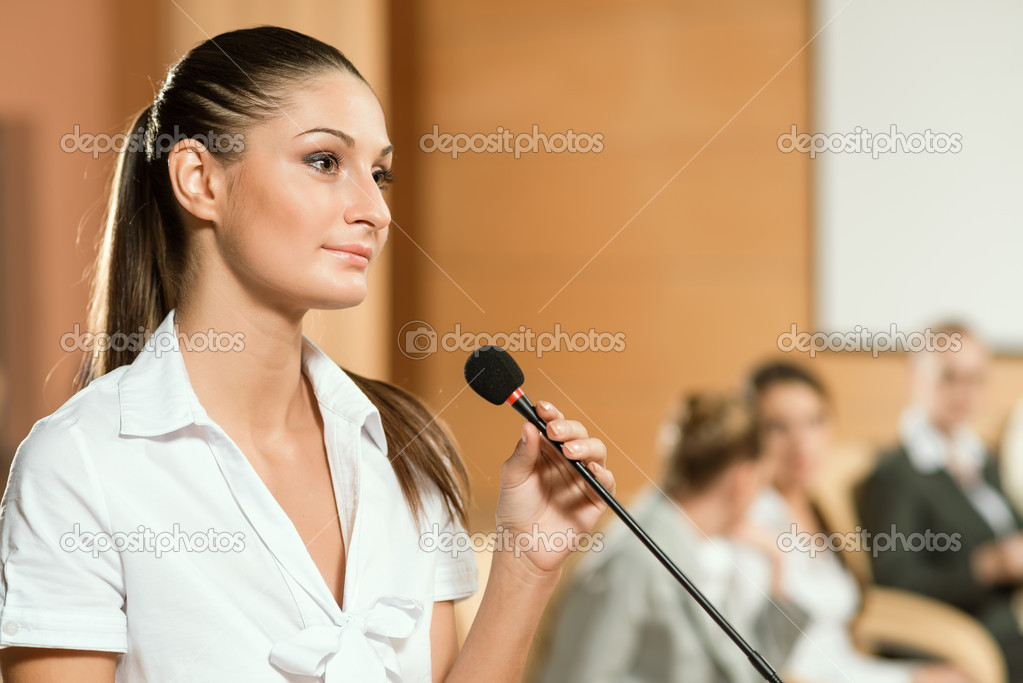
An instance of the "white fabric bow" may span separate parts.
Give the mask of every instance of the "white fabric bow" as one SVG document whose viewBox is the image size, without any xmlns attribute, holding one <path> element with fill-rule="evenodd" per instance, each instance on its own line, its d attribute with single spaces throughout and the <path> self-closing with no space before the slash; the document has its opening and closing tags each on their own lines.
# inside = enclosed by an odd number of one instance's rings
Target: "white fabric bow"
<svg viewBox="0 0 1023 683">
<path fill-rule="evenodd" d="M 345 620 L 340 624 L 327 624 L 310 626 L 275 644 L 270 653 L 270 662 L 286 672 L 318 677 L 326 675 L 324 681 L 358 681 L 362 683 L 386 683 L 390 681 L 401 682 L 401 672 L 397 656 L 389 641 L 390 638 L 406 638 L 415 632 L 423 615 L 423 608 L 420 601 L 392 595 L 379 597 L 368 609 L 341 612 Z"/>
</svg>

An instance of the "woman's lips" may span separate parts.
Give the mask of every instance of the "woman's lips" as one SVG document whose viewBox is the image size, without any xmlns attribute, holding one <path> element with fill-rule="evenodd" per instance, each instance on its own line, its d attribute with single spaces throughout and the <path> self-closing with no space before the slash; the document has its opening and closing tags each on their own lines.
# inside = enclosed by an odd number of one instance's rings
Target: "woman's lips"
<svg viewBox="0 0 1023 683">
<path fill-rule="evenodd" d="M 364 267 L 368 266 L 371 253 L 368 249 L 362 247 L 352 246 L 343 246 L 339 247 L 324 247 L 324 249 L 334 256 L 347 261 L 352 264 Z"/>
</svg>

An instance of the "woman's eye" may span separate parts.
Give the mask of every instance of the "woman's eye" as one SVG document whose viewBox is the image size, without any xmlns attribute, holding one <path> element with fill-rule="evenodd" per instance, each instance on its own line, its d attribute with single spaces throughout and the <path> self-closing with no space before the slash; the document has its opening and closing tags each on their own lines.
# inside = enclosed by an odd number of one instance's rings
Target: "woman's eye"
<svg viewBox="0 0 1023 683">
<path fill-rule="evenodd" d="M 317 170 L 323 173 L 330 174 L 335 174 L 340 165 L 338 158 L 332 154 L 319 154 L 308 158 L 305 160 Z"/>
<path fill-rule="evenodd" d="M 376 171 L 373 175 L 377 184 L 382 190 L 386 190 L 386 185 L 395 182 L 395 177 L 393 173 L 390 169 L 383 169 Z"/>
</svg>

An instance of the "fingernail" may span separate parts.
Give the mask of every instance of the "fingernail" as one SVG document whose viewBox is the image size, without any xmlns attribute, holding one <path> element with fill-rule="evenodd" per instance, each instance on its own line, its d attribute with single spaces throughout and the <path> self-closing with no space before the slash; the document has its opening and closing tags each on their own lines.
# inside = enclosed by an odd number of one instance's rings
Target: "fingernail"
<svg viewBox="0 0 1023 683">
<path fill-rule="evenodd" d="M 542 408 L 549 410 L 552 408 L 552 404 L 546 401 L 541 401 L 540 403 Z"/>
<path fill-rule="evenodd" d="M 574 454 L 579 454 L 582 449 L 581 444 L 576 443 L 572 442 L 564 445 L 565 448 L 570 452 Z"/>
<path fill-rule="evenodd" d="M 527 440 L 527 424 L 524 424 L 522 429 L 522 433 L 521 440 L 524 444 Z"/>
</svg>

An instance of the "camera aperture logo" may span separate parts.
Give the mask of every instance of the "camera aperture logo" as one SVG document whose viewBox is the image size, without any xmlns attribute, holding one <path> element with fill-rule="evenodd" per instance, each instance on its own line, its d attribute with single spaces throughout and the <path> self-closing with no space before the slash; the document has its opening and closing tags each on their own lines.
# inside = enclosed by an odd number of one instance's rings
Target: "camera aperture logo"
<svg viewBox="0 0 1023 683">
<path fill-rule="evenodd" d="M 523 352 L 535 353 L 539 359 L 546 353 L 557 351 L 583 352 L 587 351 L 608 352 L 621 352 L 625 350 L 625 332 L 601 332 L 592 327 L 588 331 L 571 333 L 561 329 L 560 323 L 555 324 L 553 331 L 537 332 L 523 325 L 513 332 L 482 333 L 463 331 L 460 324 L 456 323 L 452 331 L 440 335 L 427 321 L 415 320 L 404 325 L 399 331 L 397 341 L 402 354 L 413 360 L 423 359 L 440 351 L 451 352 L 471 352 L 483 345 L 496 345 L 511 353 Z"/>
</svg>

